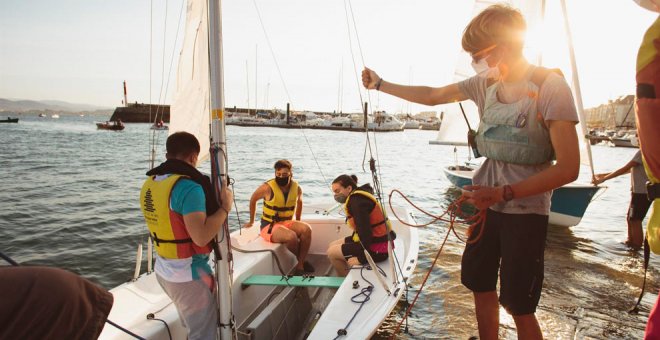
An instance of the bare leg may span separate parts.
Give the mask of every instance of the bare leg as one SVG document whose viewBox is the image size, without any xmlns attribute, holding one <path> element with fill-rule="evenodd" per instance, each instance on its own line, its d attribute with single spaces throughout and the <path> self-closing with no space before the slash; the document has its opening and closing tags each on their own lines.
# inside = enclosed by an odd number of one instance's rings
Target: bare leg
<svg viewBox="0 0 660 340">
<path fill-rule="evenodd" d="M 628 233 L 629 245 L 634 248 L 641 248 L 643 241 L 643 236 L 642 221 L 636 220 L 632 220 L 628 219 Z"/>
<path fill-rule="evenodd" d="M 298 262 L 297 269 L 303 269 L 303 264 L 305 259 L 307 255 L 311 244 L 312 232 L 311 227 L 307 223 L 299 221 L 294 221 L 290 228 L 291 230 L 295 232 L 297 237 L 299 240 L 299 253 L 297 253 Z"/>
<path fill-rule="evenodd" d="M 513 316 L 514 320 L 516 324 L 518 339 L 525 340 L 530 340 L 543 339 L 543 336 L 540 327 L 534 313 L 523 315 Z"/>
<path fill-rule="evenodd" d="M 343 243 L 343 239 L 340 239 L 338 244 L 337 241 L 332 242 L 328 249 L 327 254 L 331 263 L 339 276 L 346 276 L 348 273 L 347 263 L 342 252 L 341 247 Z"/>
<path fill-rule="evenodd" d="M 499 305 L 497 293 L 494 290 L 489 292 L 474 292 L 475 308 L 479 331 L 479 338 L 483 340 L 498 340 L 499 320 Z"/>
<path fill-rule="evenodd" d="M 295 255 L 297 255 L 299 249 L 298 240 L 297 236 L 295 232 L 285 227 L 279 227 L 273 231 L 271 239 L 272 243 L 281 243 L 285 244 L 289 251 Z"/>
</svg>

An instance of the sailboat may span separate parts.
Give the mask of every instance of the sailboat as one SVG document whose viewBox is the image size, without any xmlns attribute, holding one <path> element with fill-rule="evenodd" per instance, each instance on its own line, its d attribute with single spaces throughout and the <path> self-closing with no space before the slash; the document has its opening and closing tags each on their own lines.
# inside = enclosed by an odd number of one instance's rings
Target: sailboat
<svg viewBox="0 0 660 340">
<path fill-rule="evenodd" d="M 312 226 L 313 236 L 308 258 L 316 269 L 314 276 L 288 276 L 298 260 L 283 245 L 265 242 L 258 234 L 258 227 L 231 232 L 226 224 L 217 236 L 220 257 L 211 260 L 218 284 L 219 333 L 220 339 L 366 339 L 372 336 L 406 291 L 407 283 L 417 264 L 418 238 L 416 231 L 392 219 L 392 228 L 397 234 L 389 261 L 353 268 L 346 277 L 332 276 L 332 267 L 326 255 L 329 242 L 351 235 L 344 216 L 328 205 L 307 206 L 301 219 Z M 211 158 L 212 180 L 216 191 L 226 183 L 227 174 L 225 133 L 224 118 L 222 38 L 220 0 L 188 0 L 185 36 L 179 60 L 176 98 L 171 109 L 171 132 L 186 131 L 196 135 L 201 145 L 200 160 Z M 173 303 L 157 282 L 152 267 L 152 245 L 147 243 L 147 272 L 143 273 L 140 268 L 142 252 L 140 244 L 133 280 L 112 289 L 114 304 L 108 318 L 113 324 L 106 324 L 100 339 L 186 339 L 186 332 Z M 411 218 L 403 208 L 388 209 L 389 216 L 395 214 L 409 223 Z"/>
<path fill-rule="evenodd" d="M 549 224 L 567 227 L 578 225 L 584 215 L 589 204 L 601 188 L 597 186 L 585 183 L 573 182 L 554 190 L 552 197 Z M 450 111 L 445 116 L 436 139 L 429 142 L 429 144 L 463 146 L 467 146 L 467 134 L 469 128 L 476 130 L 479 123 L 477 108 L 473 102 L 469 101 L 460 104 L 448 104 L 446 110 Z M 528 30 L 540 30 L 544 20 L 546 1 L 529 1 L 511 0 L 506 2 L 516 8 L 520 9 L 528 24 Z M 581 96 L 577 71 L 566 13 L 565 0 L 561 0 L 567 35 L 573 81 L 571 86 L 576 102 L 580 122 L 586 122 Z M 451 183 L 460 188 L 465 185 L 472 185 L 472 177 L 478 165 L 472 164 L 457 164 L 443 168 L 444 174 Z M 593 176 L 593 163 L 589 141 L 585 136 L 587 135 L 586 124 L 579 123 L 577 128 L 580 145 L 580 156 L 582 164 L 589 167 Z M 454 81 L 460 81 L 472 75 L 470 64 L 471 59 L 466 53 L 462 51 L 454 76 Z M 474 8 L 474 16 L 495 2 L 491 1 L 476 0 Z M 526 56 L 532 60 L 538 65 L 542 65 L 542 54 L 538 52 Z"/>
</svg>

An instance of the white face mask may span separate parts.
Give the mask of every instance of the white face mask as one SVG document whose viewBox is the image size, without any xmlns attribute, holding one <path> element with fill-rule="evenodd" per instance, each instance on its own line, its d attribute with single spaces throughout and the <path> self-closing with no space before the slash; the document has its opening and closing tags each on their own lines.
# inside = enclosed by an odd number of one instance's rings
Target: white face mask
<svg viewBox="0 0 660 340">
<path fill-rule="evenodd" d="M 496 80 L 500 78 L 499 61 L 494 67 L 490 67 L 487 62 L 485 57 L 479 60 L 478 62 L 472 61 L 471 65 L 479 77 L 484 78 L 492 79 L 496 79 Z"/>
</svg>

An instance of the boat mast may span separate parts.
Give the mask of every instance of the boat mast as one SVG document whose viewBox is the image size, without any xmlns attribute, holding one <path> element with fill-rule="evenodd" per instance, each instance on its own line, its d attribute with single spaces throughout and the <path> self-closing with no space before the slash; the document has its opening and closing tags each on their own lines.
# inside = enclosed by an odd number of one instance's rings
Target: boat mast
<svg viewBox="0 0 660 340">
<path fill-rule="evenodd" d="M 593 164 L 593 159 L 589 139 L 586 138 L 587 132 L 586 122 L 584 111 L 579 80 L 577 67 L 574 49 L 567 11 L 565 0 L 561 0 L 562 11 L 564 19 L 565 30 L 567 37 L 567 41 L 569 50 L 572 73 L 573 89 L 575 93 L 575 99 L 580 122 L 581 130 L 577 132 L 582 134 L 582 140 L 584 141 L 589 164 L 590 169 L 593 177 L 595 174 Z"/>
<path fill-rule="evenodd" d="M 220 0 L 210 0 L 209 5 L 209 56 L 211 113 L 210 141 L 212 169 L 212 179 L 218 196 L 218 189 L 225 188 L 227 184 L 226 161 L 226 140 L 224 114 L 224 92 L 221 11 Z M 232 276 L 231 265 L 232 259 L 229 230 L 225 222 L 217 236 L 219 248 L 219 258 L 215 258 L 215 276 L 218 290 L 216 296 L 219 309 L 219 318 L 220 326 L 219 331 L 220 339 L 235 339 L 233 320 L 231 292 L 232 288 Z"/>
</svg>

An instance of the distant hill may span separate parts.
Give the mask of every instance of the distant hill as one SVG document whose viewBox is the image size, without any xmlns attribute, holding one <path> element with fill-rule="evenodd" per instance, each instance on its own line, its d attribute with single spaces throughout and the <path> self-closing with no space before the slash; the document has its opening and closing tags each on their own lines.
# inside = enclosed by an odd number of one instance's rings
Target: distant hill
<svg viewBox="0 0 660 340">
<path fill-rule="evenodd" d="M 102 110 L 112 110 L 113 108 L 86 104 L 70 103 L 62 101 L 52 100 L 43 100 L 39 101 L 29 100 L 13 100 L 0 98 L 0 111 L 23 112 L 41 110 L 71 112 L 82 112 Z"/>
</svg>

